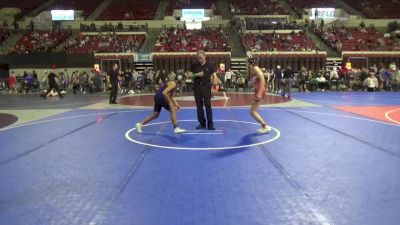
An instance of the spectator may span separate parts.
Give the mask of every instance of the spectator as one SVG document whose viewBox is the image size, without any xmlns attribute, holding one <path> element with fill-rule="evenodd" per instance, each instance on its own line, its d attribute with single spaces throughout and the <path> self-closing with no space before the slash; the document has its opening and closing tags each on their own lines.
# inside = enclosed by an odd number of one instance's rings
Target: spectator
<svg viewBox="0 0 400 225">
<path fill-rule="evenodd" d="M 275 93 L 279 93 L 281 90 L 281 82 L 282 76 L 281 67 L 278 65 L 274 71 L 272 76 L 274 81 L 275 81 L 274 87 L 275 87 L 274 91 Z"/>
<path fill-rule="evenodd" d="M 379 88 L 380 90 L 384 90 L 384 83 L 385 83 L 384 79 L 385 79 L 384 75 L 385 71 L 386 71 L 383 63 L 380 63 L 379 65 L 379 69 L 378 73 L 379 75 L 378 79 L 380 83 L 379 84 Z"/>
<path fill-rule="evenodd" d="M 385 70 L 383 74 L 384 89 L 388 91 L 391 90 L 391 86 L 392 74 L 391 70 Z"/>
<path fill-rule="evenodd" d="M 322 89 L 320 90 L 325 91 L 326 86 L 327 82 L 325 78 L 323 73 L 320 73 L 320 76 L 316 78 L 316 80 L 318 83 L 318 89 Z"/>
<path fill-rule="evenodd" d="M 74 71 L 71 76 L 71 82 L 73 86 L 73 94 L 77 94 L 77 92 L 79 89 L 79 82 L 78 73 L 77 75 Z"/>
<path fill-rule="evenodd" d="M 176 79 L 176 75 L 174 71 L 171 71 L 168 75 L 168 81 L 175 81 Z"/>
<path fill-rule="evenodd" d="M 82 74 L 79 74 L 79 78 L 80 92 L 84 94 L 86 94 L 87 89 L 86 87 L 86 83 L 88 83 L 86 75 L 84 73 L 80 73 Z"/>
<path fill-rule="evenodd" d="M 338 71 L 337 73 L 337 68 L 335 67 L 333 67 L 332 71 L 330 73 L 329 80 L 338 80 L 339 78 Z"/>
<path fill-rule="evenodd" d="M 17 80 L 14 72 L 12 71 L 9 76 L 8 79 L 8 87 L 11 95 L 12 91 L 14 91 L 16 93 L 18 92 L 17 87 Z"/>
<path fill-rule="evenodd" d="M 378 81 L 373 72 L 370 72 L 369 77 L 366 78 L 363 83 L 364 83 L 364 84 L 367 88 L 368 92 L 374 92 L 378 87 Z"/>
<path fill-rule="evenodd" d="M 131 71 L 132 70 L 129 69 L 125 70 L 125 71 L 123 75 L 124 77 L 124 87 L 125 91 L 131 93 L 129 94 L 133 94 L 134 93 L 132 87 L 133 84 L 132 79 L 133 76 Z"/>
<path fill-rule="evenodd" d="M 393 73 L 392 86 L 393 90 L 398 91 L 399 91 L 400 87 L 400 70 L 395 70 Z"/>
<path fill-rule="evenodd" d="M 291 88 L 294 76 L 294 73 L 290 66 L 289 65 L 283 73 L 282 82 L 283 86 L 282 91 L 282 97 L 285 97 L 285 94 L 288 93 L 288 97 L 290 100 L 291 96 Z"/>
<path fill-rule="evenodd" d="M 159 74 L 159 76 L 158 83 L 161 84 L 167 81 L 167 73 L 164 68 Z"/>
<path fill-rule="evenodd" d="M 239 90 L 239 88 L 242 88 L 244 92 L 246 90 L 245 83 L 245 79 L 243 75 L 241 74 L 239 74 L 235 82 L 236 90 L 237 93 Z"/>
<path fill-rule="evenodd" d="M 299 72 L 298 77 L 299 92 L 300 91 L 308 92 L 306 91 L 308 91 L 306 85 L 307 73 L 308 75 L 307 69 L 303 66 Z"/>
<path fill-rule="evenodd" d="M 231 69 L 229 68 L 225 73 L 224 80 L 225 84 L 223 85 L 227 88 L 231 88 L 232 86 L 232 77 L 233 73 Z"/>
<path fill-rule="evenodd" d="M 393 62 L 389 65 L 389 69 L 392 71 L 396 71 L 397 69 L 395 62 Z"/>
</svg>

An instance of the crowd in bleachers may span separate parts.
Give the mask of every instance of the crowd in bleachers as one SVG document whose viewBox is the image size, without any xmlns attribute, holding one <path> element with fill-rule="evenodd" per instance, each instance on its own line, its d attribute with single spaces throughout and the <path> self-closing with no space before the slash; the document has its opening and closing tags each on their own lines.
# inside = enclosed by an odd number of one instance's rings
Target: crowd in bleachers
<svg viewBox="0 0 400 225">
<path fill-rule="evenodd" d="M 48 6 L 46 10 L 70 10 L 72 9 L 77 10 L 81 10 L 82 12 L 82 16 L 85 18 L 89 16 L 102 1 L 103 0 L 83 0 L 85 1 L 79 0 L 55 0 Z"/>
<path fill-rule="evenodd" d="M 293 32 L 289 34 L 271 33 L 273 34 L 267 33 L 261 33 L 261 32 L 257 34 L 253 34 L 249 33 L 242 36 L 242 42 L 246 50 L 251 51 L 304 51 L 308 51 L 306 52 L 314 51 L 317 49 L 315 45 L 312 40 L 307 37 L 304 33 L 300 32 L 297 33 Z"/>
<path fill-rule="evenodd" d="M 0 0 L 0 9 L 3 8 L 17 8 L 21 10 L 21 11 L 18 17 L 25 15 L 31 11 L 36 8 L 41 4 L 47 0 L 31 0 L 28 2 L 25 0 L 14 0 L 10 1 L 6 0 L 2 0 L 1 2 Z"/>
<path fill-rule="evenodd" d="M 97 31 L 106 32 L 126 32 L 124 31 L 133 32 L 147 32 L 148 27 L 147 24 L 143 25 L 139 25 L 135 22 L 134 22 L 128 26 L 124 26 L 122 22 L 120 22 L 116 25 L 110 22 L 111 23 L 104 23 L 104 25 L 98 26 L 96 26 L 96 24 L 92 22 L 91 24 L 85 24 L 81 23 L 80 26 L 80 31 L 83 32 L 99 32 Z"/>
<path fill-rule="evenodd" d="M 297 24 L 296 21 L 288 21 L 287 18 L 247 18 L 249 17 L 245 18 L 245 26 L 246 30 L 291 30 L 302 29 L 302 27 Z"/>
<path fill-rule="evenodd" d="M 204 28 L 201 30 L 188 30 L 183 28 L 169 27 L 165 27 L 161 32 L 156 42 L 155 47 L 155 51 L 164 52 L 194 52 L 198 50 L 202 50 L 215 52 L 222 51 L 230 51 L 228 44 L 228 35 L 224 32 L 222 28 Z"/>
<path fill-rule="evenodd" d="M 330 46 L 334 49 L 338 51 L 400 51 L 400 40 L 394 36 L 386 35 L 377 31 L 373 26 L 366 27 L 363 23 L 359 26 L 354 28 L 340 27 L 322 27 L 315 29 L 315 33 L 319 36 Z"/>
<path fill-rule="evenodd" d="M 189 8 L 194 9 L 203 8 L 208 9 L 213 8 L 212 5 L 214 5 L 214 8 L 217 1 L 215 0 L 169 0 L 169 5 L 173 7 L 175 9 Z"/>
<path fill-rule="evenodd" d="M 289 14 L 277 0 L 245 0 L 247 1 L 239 0 L 229 0 L 229 5 L 231 13 L 235 15 L 284 15 Z"/>
<path fill-rule="evenodd" d="M 99 17 L 96 19 L 101 20 L 153 20 L 159 5 L 159 1 L 155 0 L 148 0 L 144 1 L 140 0 L 133 0 L 129 1 L 123 0 L 113 0 L 107 7 L 107 8 L 103 10 Z"/>
<path fill-rule="evenodd" d="M 113 52 L 121 52 L 125 53 L 138 52 L 145 40 L 145 35 L 117 35 L 115 32 L 111 33 L 101 33 L 101 32 L 96 35 L 86 35 L 80 34 L 76 37 L 68 40 L 65 46 L 65 50 L 70 53 L 80 53 Z"/>
<path fill-rule="evenodd" d="M 306 9 L 315 8 L 340 8 L 339 4 L 334 0 L 287 0 L 288 3 L 297 14 L 301 16 L 302 15 L 308 13 L 304 10 Z"/>
<path fill-rule="evenodd" d="M 44 31 L 36 30 L 34 31 L 29 31 L 17 42 L 13 48 L 9 50 L 9 54 L 29 54 L 33 52 L 48 52 L 63 42 L 71 35 L 71 31 Z"/>
</svg>

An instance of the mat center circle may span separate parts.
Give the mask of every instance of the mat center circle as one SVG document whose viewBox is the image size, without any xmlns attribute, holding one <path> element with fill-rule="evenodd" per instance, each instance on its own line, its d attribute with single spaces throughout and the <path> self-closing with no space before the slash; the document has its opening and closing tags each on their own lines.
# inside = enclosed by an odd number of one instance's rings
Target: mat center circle
<svg viewBox="0 0 400 225">
<path fill-rule="evenodd" d="M 145 131 L 141 134 L 138 134 L 135 127 L 125 132 L 125 136 L 128 141 L 141 145 L 158 148 L 174 150 L 226 150 L 253 147 L 266 144 L 274 141 L 280 138 L 281 134 L 279 130 L 273 127 L 271 132 L 266 134 L 258 134 L 254 131 L 260 126 L 258 123 L 238 120 L 213 120 L 216 122 L 217 130 L 213 131 L 205 130 L 187 130 L 187 132 L 182 134 L 174 134 L 172 127 L 166 125 L 170 125 L 170 121 L 157 122 L 145 125 L 143 129 Z M 179 120 L 180 125 L 185 125 L 189 123 L 197 124 L 197 120 Z M 170 130 L 168 133 L 162 132 L 164 130 Z M 160 125 L 164 125 L 162 128 L 156 127 Z M 151 128 L 153 129 L 147 132 L 145 132 Z M 249 127 L 244 125 L 252 125 Z M 186 129 L 186 126 L 181 127 Z"/>
</svg>

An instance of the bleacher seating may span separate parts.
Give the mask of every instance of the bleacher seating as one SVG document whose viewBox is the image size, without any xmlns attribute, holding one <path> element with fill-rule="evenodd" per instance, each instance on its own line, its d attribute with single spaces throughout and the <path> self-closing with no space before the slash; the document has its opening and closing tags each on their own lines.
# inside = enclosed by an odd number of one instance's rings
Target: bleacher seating
<svg viewBox="0 0 400 225">
<path fill-rule="evenodd" d="M 304 34 L 300 33 L 294 34 L 296 33 L 286 34 L 269 34 L 263 33 L 265 34 L 245 34 L 242 38 L 242 42 L 246 49 L 252 51 L 312 51 L 316 50 L 315 44 Z"/>
<path fill-rule="evenodd" d="M 113 0 L 106 9 L 104 9 L 100 16 L 96 20 L 153 20 L 159 5 L 159 1 L 155 0 L 145 0 L 147 1 L 139 0 L 129 0 L 131 1 L 123 0 Z"/>
<path fill-rule="evenodd" d="M 229 0 L 230 9 L 233 15 L 284 15 L 289 14 L 288 11 L 283 8 L 278 2 L 279 1 L 271 0 L 245 0 L 247 1 L 239 0 Z"/>
<path fill-rule="evenodd" d="M 288 3 L 298 15 L 302 15 L 304 13 L 304 9 L 309 8 L 340 8 L 339 4 L 336 1 L 332 0 L 287 0 Z"/>
<path fill-rule="evenodd" d="M 320 36 L 325 42 L 338 51 L 400 51 L 400 43 L 398 39 L 392 39 L 389 37 L 385 37 L 384 34 L 377 31 L 373 28 L 364 28 L 360 27 L 354 28 L 346 28 L 343 27 L 339 28 L 331 28 L 324 30 L 316 30 L 316 34 Z"/>
<path fill-rule="evenodd" d="M 58 45 L 65 41 L 71 34 L 70 32 L 64 32 L 44 31 L 36 31 L 32 32 L 28 32 L 22 37 L 20 39 L 9 53 L 28 54 L 34 52 L 49 52 Z"/>
<path fill-rule="evenodd" d="M 78 0 L 56 0 L 46 9 L 49 10 L 53 10 L 57 9 L 64 10 L 71 10 L 69 9 L 78 10 L 82 10 L 83 12 L 82 14 L 85 18 L 91 14 L 102 1 L 103 0 L 84 0 L 86 1 Z"/>
<path fill-rule="evenodd" d="M 214 52 L 219 52 L 230 51 L 227 41 L 226 34 L 220 29 L 192 30 L 187 30 L 180 28 L 176 28 L 172 27 L 162 31 L 156 43 L 155 51 L 160 52 L 194 52 L 198 50 L 204 50 Z"/>
<path fill-rule="evenodd" d="M 28 2 L 25 0 L 13 0 L 11 1 L 7 0 L 3 0 L 1 1 L 0 2 L 0 9 L 3 8 L 18 8 L 21 10 L 21 14 L 24 15 L 31 11 L 37 7 L 41 4 L 47 0 L 31 0 Z"/>
<path fill-rule="evenodd" d="M 72 53 L 88 53 L 105 52 L 109 53 L 116 52 L 124 53 L 129 52 L 136 52 L 140 49 L 143 44 L 145 40 L 145 35 L 119 35 L 108 33 L 110 34 L 94 35 L 79 35 L 79 37 L 69 40 L 65 47 L 67 52 Z"/>
<path fill-rule="evenodd" d="M 213 9 L 214 14 L 219 14 L 219 13 L 216 6 L 217 2 L 216 0 L 199 0 L 193 1 L 195 0 L 190 1 L 180 0 L 170 0 L 166 11 L 166 15 L 171 15 L 173 14 L 173 10 L 178 9 L 183 9 L 181 8 L 188 9 Z"/>
<path fill-rule="evenodd" d="M 290 30 L 301 29 L 299 25 L 297 25 L 295 21 L 293 22 L 288 22 L 287 18 L 246 18 L 245 21 L 246 26 L 246 30 Z"/>
<path fill-rule="evenodd" d="M 369 18 L 374 19 L 383 19 L 400 18 L 399 7 L 400 9 L 400 1 L 396 0 L 383 1 L 381 0 L 366 0 L 360 1 L 346 0 L 345 2 L 354 8 L 362 13 Z"/>
</svg>

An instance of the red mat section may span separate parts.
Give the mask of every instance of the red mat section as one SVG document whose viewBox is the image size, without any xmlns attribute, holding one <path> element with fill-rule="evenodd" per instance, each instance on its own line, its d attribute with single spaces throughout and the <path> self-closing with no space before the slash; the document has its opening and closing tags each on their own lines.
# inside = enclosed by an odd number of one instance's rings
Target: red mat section
<svg viewBox="0 0 400 225">
<path fill-rule="evenodd" d="M 400 106 L 337 106 L 339 107 L 334 107 L 337 109 L 368 117 L 375 119 L 400 125 Z"/>
</svg>

